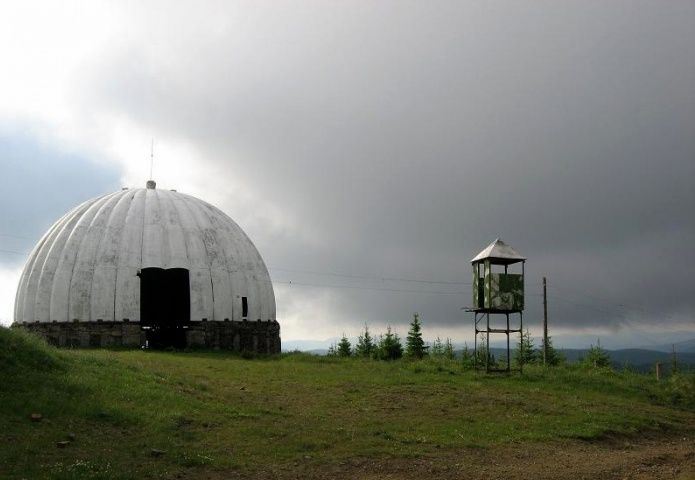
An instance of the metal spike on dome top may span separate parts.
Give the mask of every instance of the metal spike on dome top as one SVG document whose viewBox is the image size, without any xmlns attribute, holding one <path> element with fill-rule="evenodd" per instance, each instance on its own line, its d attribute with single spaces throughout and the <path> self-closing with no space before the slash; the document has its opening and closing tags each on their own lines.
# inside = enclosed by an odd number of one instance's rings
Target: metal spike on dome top
<svg viewBox="0 0 695 480">
<path fill-rule="evenodd" d="M 150 173 L 149 179 L 146 183 L 146 188 L 149 189 L 155 189 L 156 187 L 156 182 L 152 179 L 153 177 L 153 169 L 154 153 L 153 155 L 154 149 L 154 140 L 152 136 L 151 145 L 151 152 Z"/>
</svg>

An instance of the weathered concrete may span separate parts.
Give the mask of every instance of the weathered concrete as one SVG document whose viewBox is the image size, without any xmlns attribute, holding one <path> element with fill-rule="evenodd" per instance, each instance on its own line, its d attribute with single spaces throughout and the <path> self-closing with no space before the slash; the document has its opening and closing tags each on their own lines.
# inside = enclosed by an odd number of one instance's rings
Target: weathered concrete
<svg viewBox="0 0 695 480">
<path fill-rule="evenodd" d="M 272 282 L 261 256 L 249 238 L 235 222 L 219 209 L 197 198 L 173 191 L 156 189 L 152 187 L 124 190 L 90 200 L 78 206 L 55 223 L 38 243 L 29 257 L 20 280 L 15 303 L 15 322 L 31 324 L 35 322 L 111 322 L 129 320 L 132 324 L 141 320 L 141 284 L 137 273 L 144 268 L 181 268 L 190 271 L 190 320 L 195 321 L 208 321 L 276 320 L 276 308 Z"/>
<path fill-rule="evenodd" d="M 186 333 L 187 347 L 194 348 L 220 349 L 240 352 L 244 351 L 267 354 L 280 353 L 281 349 L 280 328 L 278 321 L 204 321 L 200 322 L 192 322 L 187 326 Z M 32 323 L 15 324 L 13 328 L 23 328 L 44 337 L 50 344 L 61 347 L 84 348 L 115 347 L 124 347 L 139 348 L 145 344 L 146 333 L 137 322 L 36 322 Z"/>
</svg>

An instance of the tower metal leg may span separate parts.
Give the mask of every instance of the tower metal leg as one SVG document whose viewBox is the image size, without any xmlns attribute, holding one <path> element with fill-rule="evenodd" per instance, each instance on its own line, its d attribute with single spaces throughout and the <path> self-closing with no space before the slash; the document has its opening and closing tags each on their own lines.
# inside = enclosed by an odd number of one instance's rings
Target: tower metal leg
<svg viewBox="0 0 695 480">
<path fill-rule="evenodd" d="M 507 369 L 506 367 L 507 373 L 511 371 L 510 345 L 510 332 L 509 315 L 507 312 L 506 317 L 506 327 L 507 347 Z"/>
<path fill-rule="evenodd" d="M 488 312 L 486 315 L 487 324 L 486 337 L 486 372 L 490 372 L 490 343 L 489 339 L 490 329 L 490 315 Z"/>
<path fill-rule="evenodd" d="M 519 312 L 520 320 L 520 329 L 519 327 L 520 333 L 519 332 L 520 339 L 520 343 L 523 339 L 523 316 L 522 312 Z M 520 373 L 523 373 L 523 362 L 520 362 L 519 369 Z"/>
<path fill-rule="evenodd" d="M 474 364 L 474 369 L 476 369 L 477 371 L 478 365 L 478 360 L 477 345 L 478 323 L 478 316 L 477 312 L 474 312 L 474 325 L 475 329 L 474 342 L 474 358 L 473 362 Z"/>
</svg>

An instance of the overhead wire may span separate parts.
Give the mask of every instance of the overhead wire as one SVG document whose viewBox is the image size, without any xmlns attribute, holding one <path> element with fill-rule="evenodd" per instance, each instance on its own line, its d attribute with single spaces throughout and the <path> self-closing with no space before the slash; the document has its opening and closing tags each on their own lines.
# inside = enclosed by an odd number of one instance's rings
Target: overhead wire
<svg viewBox="0 0 695 480">
<path fill-rule="evenodd" d="M 623 303 L 613 303 L 606 299 L 575 290 L 576 294 L 596 299 L 601 302 L 604 307 L 607 306 L 615 307 L 628 311 L 608 310 L 604 308 L 600 308 L 595 305 L 584 302 L 568 299 L 562 296 L 554 295 L 548 295 L 549 298 L 553 298 L 577 306 L 581 308 L 590 309 L 603 314 L 609 317 L 617 318 L 624 325 L 631 328 L 632 333 L 640 338 L 647 343 L 654 345 L 659 344 L 655 340 L 642 334 L 632 320 L 628 319 L 627 315 L 630 310 L 642 313 L 649 313 L 647 310 L 636 305 L 631 308 Z M 560 289 L 565 291 L 570 294 L 572 289 L 563 285 Z M 662 314 L 663 318 L 673 319 L 672 315 Z"/>
<path fill-rule="evenodd" d="M 652 315 L 658 314 L 655 312 L 651 312 L 643 306 L 633 303 L 629 304 L 623 303 L 616 303 L 605 298 L 590 294 L 564 285 L 559 287 L 554 284 L 553 288 L 558 288 L 566 293 L 570 295 L 580 295 L 583 297 L 588 297 L 598 301 L 605 306 L 609 306 L 636 313 Z M 673 319 L 671 315 L 659 313 L 662 316 L 666 318 Z M 589 305 L 583 302 L 574 302 L 580 304 Z M 573 290 L 577 293 L 572 294 L 571 290 Z M 607 313 L 614 313 L 612 312 L 604 312 Z"/>
<path fill-rule="evenodd" d="M 381 276 L 299 269 L 294 269 L 279 267 L 270 267 L 270 271 L 293 273 L 299 274 L 384 282 L 400 282 L 433 285 L 471 286 L 472 282 L 467 282 L 388 276 Z M 608 310 L 585 302 L 579 301 L 552 293 L 548 297 L 583 308 L 590 309 L 608 316 L 616 316 L 627 322 L 624 310 L 647 314 L 651 314 L 648 310 L 638 304 L 613 303 L 606 299 L 574 289 L 576 294 L 571 293 L 572 288 L 562 285 L 552 284 L 553 289 L 565 290 L 569 295 L 579 295 L 596 299 L 605 307 L 610 306 L 624 311 Z M 403 289 L 360 285 L 339 285 L 287 280 L 289 281 L 276 280 L 272 283 L 303 286 L 317 288 L 332 288 L 390 292 L 397 293 L 447 295 L 468 295 L 470 292 L 452 291 Z M 28 252 L 5 249 L 0 249 L 0 253 L 5 253 L 19 255 L 28 255 Z M 0 233 L 0 236 L 21 239 L 30 239 L 30 237 L 18 235 Z M 526 294 L 532 296 L 542 296 L 542 293 L 532 293 L 527 290 Z M 527 286 L 540 286 L 541 282 L 529 284 Z M 674 318 L 667 314 L 661 314 L 666 318 Z"/>
<path fill-rule="evenodd" d="M 329 272 L 323 272 L 308 270 L 300 270 L 274 267 L 270 267 L 270 270 L 275 271 L 279 271 L 293 273 L 297 273 L 313 275 L 338 277 L 382 281 L 390 281 L 431 284 L 454 285 L 471 285 L 471 282 L 442 281 L 426 279 L 405 278 L 381 276 L 374 276 Z"/>
<path fill-rule="evenodd" d="M 318 284 L 290 281 L 275 281 L 272 283 L 285 284 L 290 286 L 295 285 L 319 288 L 329 288 L 352 289 L 358 290 L 379 291 L 399 293 L 424 294 L 449 295 L 467 295 L 469 292 L 456 292 L 444 291 L 422 290 L 401 289 L 397 289 L 373 287 L 369 287 L 357 285 L 342 285 L 322 284 Z"/>
</svg>

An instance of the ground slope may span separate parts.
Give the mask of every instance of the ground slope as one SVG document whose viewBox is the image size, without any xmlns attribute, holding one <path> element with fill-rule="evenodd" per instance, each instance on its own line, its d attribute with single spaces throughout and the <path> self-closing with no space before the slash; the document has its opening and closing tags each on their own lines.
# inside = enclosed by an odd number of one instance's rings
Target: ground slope
<svg viewBox="0 0 695 480">
<path fill-rule="evenodd" d="M 538 478 L 693 478 L 695 415 L 692 376 L 657 383 L 653 378 L 635 374 L 573 368 L 527 370 L 523 376 L 484 376 L 464 369 L 455 362 L 378 362 L 289 355 L 272 359 L 246 359 L 219 353 L 175 353 L 131 351 L 57 351 L 28 336 L 0 329 L 0 478 L 54 479 L 217 478 L 344 478 L 416 478 L 428 473 L 435 478 L 525 478 L 531 471 Z M 31 413 L 42 413 L 42 421 L 31 422 Z"/>
</svg>

